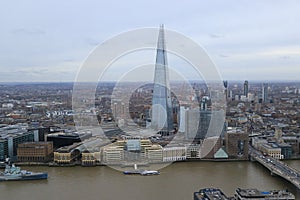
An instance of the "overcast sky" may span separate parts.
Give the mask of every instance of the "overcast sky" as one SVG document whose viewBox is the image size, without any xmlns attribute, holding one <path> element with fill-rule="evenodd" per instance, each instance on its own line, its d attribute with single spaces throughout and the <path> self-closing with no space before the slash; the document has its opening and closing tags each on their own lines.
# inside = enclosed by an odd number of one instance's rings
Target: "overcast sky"
<svg viewBox="0 0 300 200">
<path fill-rule="evenodd" d="M 229 80 L 262 80 L 299 80 L 300 74 L 300 2 L 296 0 L 262 0 L 240 1 L 234 0 L 184 1 L 180 0 L 122 1 L 118 0 L 102 1 L 94 0 L 76 1 L 46 0 L 40 1 L 26 0 L 22 1 L 12 0 L 8 1 L 2 0 L 0 4 L 0 82 L 29 81 L 37 82 L 44 81 L 74 81 L 78 70 L 91 51 L 99 44 L 112 37 L 125 31 L 145 27 L 157 27 L 163 23 L 166 28 L 177 31 L 189 37 L 201 45 L 216 64 L 222 77 Z"/>
</svg>

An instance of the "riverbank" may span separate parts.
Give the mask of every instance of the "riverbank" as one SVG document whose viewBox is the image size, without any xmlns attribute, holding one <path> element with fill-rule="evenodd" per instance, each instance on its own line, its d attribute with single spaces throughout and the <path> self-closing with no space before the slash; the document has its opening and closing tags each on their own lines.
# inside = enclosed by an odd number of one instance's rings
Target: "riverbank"
<svg viewBox="0 0 300 200">
<path fill-rule="evenodd" d="M 41 163 L 43 162 L 15 162 L 16 165 L 23 166 L 40 166 L 59 167 L 72 167 L 77 166 L 88 167 L 103 166 L 107 166 L 107 165 L 111 166 L 130 167 L 134 165 L 134 164 L 138 164 L 138 166 L 149 166 L 152 164 L 164 164 L 173 163 L 192 162 L 244 162 L 248 161 L 252 162 L 253 161 L 242 159 L 190 159 L 186 160 L 177 161 L 169 162 L 165 162 L 145 163 L 123 163 L 119 164 L 113 163 L 96 163 L 92 165 L 82 165 L 82 163 L 80 162 L 76 162 L 65 164 L 60 164 L 53 162 Z M 292 158 L 294 159 L 286 159 L 281 161 L 295 161 L 300 160 L 298 157 L 298 159 Z"/>
<path fill-rule="evenodd" d="M 109 165 L 111 166 L 130 167 L 134 165 L 134 164 L 138 164 L 138 166 L 149 166 L 152 164 L 164 164 L 175 163 L 202 162 L 243 162 L 248 161 L 250 160 L 238 159 L 220 159 L 216 160 L 212 159 L 200 159 L 202 160 L 196 159 L 189 159 L 187 160 L 176 161 L 170 162 L 165 162 L 145 163 L 129 163 L 123 164 L 125 163 L 120 164 L 112 163 L 96 163 L 93 165 L 83 165 L 81 164 L 83 163 L 79 162 L 64 164 L 60 164 L 53 162 L 46 163 L 36 162 L 15 162 L 16 165 L 23 166 L 40 166 L 59 167 L 72 167 L 77 166 L 88 167 L 101 166 L 105 166 Z"/>
</svg>

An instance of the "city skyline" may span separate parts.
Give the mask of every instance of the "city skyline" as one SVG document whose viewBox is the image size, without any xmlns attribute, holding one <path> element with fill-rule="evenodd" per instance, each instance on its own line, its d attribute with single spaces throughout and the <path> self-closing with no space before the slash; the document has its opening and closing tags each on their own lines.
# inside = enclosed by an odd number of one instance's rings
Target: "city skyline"
<svg viewBox="0 0 300 200">
<path fill-rule="evenodd" d="M 78 70 L 85 59 L 94 48 L 108 39 L 122 32 L 143 27 L 155 27 L 159 24 L 164 23 L 168 29 L 179 31 L 192 39 L 205 48 L 208 54 L 216 64 L 223 79 L 228 80 L 298 80 L 300 58 L 299 54 L 300 50 L 295 41 L 299 40 L 299 29 L 297 25 L 299 3 L 295 1 L 281 2 L 266 1 L 262 2 L 258 1 L 249 3 L 228 1 L 224 2 L 193 2 L 189 4 L 177 3 L 172 3 L 172 9 L 165 9 L 171 5 L 169 1 L 159 3 L 160 7 L 157 7 L 158 2 L 138 3 L 130 1 L 122 4 L 114 2 L 92 2 L 85 3 L 73 2 L 70 6 L 70 3 L 47 2 L 20 2 L 16 5 L 9 2 L 4 2 L 0 12 L 2 28 L 0 35 L 3 39 L 0 42 L 0 67 L 1 71 L 0 78 L 1 82 L 74 82 Z M 119 63 L 120 67 L 126 68 L 131 63 L 125 62 Z M 90 10 L 88 14 L 78 15 L 81 10 Z M 158 10 L 155 15 L 151 14 L 154 10 Z M 64 11 L 68 7 L 68 16 Z M 153 60 L 154 56 L 147 58 Z M 174 63 L 179 64 L 175 59 Z M 131 11 L 132 7 L 136 8 Z"/>
<path fill-rule="evenodd" d="M 72 1 L 45 0 L 41 1 L 28 0 L 24 1 L 3 1 L 0 8 L 0 166 L 0 180 L 4 185 L 0 190 L 2 199 L 126 199 L 160 200 L 207 199 L 241 200 L 250 198 L 259 199 L 300 199 L 300 46 L 298 42 L 300 38 L 299 14 L 300 2 L 296 0 L 281 1 L 267 0 L 239 1 L 229 0 L 193 1 L 185 2 L 177 0 L 157 1 L 115 1 L 78 0 Z"/>
</svg>

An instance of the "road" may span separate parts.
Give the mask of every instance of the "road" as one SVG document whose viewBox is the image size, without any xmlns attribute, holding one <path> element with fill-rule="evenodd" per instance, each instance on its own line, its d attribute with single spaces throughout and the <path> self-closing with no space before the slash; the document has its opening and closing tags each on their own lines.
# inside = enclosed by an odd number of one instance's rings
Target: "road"
<svg viewBox="0 0 300 200">
<path fill-rule="evenodd" d="M 259 151 L 250 146 L 250 155 L 252 158 L 253 159 L 257 161 L 261 164 L 267 168 L 271 171 L 271 174 L 275 174 L 279 176 L 280 176 L 293 184 L 299 189 L 300 189 L 300 172 L 292 168 L 285 163 L 282 162 L 269 156 L 265 156 Z"/>
</svg>

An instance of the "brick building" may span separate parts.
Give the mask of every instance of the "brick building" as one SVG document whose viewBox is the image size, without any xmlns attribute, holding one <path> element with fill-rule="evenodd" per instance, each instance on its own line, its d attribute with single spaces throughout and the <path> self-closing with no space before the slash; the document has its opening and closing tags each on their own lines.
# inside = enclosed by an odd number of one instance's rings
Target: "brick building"
<svg viewBox="0 0 300 200">
<path fill-rule="evenodd" d="M 229 158 L 236 159 L 248 159 L 249 142 L 249 138 L 248 133 L 242 131 L 234 130 L 232 131 L 228 131 L 225 135 L 225 141 L 226 151 L 229 157 Z"/>
<path fill-rule="evenodd" d="M 51 142 L 27 142 L 18 145 L 17 152 L 18 161 L 23 162 L 47 162 L 52 158 L 53 152 L 53 143 Z"/>
</svg>

